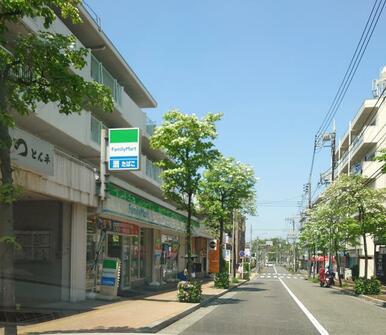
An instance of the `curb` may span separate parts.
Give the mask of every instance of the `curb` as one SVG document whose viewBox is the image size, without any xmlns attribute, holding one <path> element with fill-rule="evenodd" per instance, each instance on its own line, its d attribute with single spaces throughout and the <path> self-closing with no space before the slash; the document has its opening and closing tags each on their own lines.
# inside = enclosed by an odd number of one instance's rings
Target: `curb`
<svg viewBox="0 0 386 335">
<path fill-rule="evenodd" d="M 336 290 L 344 292 L 344 293 L 360 299 L 364 300 L 380 307 L 382 307 L 386 308 L 386 301 L 379 299 L 366 295 L 358 295 L 353 292 L 350 290 L 346 290 L 345 288 L 335 287 L 330 287 Z"/>
<path fill-rule="evenodd" d="M 137 329 L 136 333 L 156 333 L 176 322 L 181 319 L 192 313 L 202 307 L 206 306 L 213 301 L 218 298 L 233 290 L 246 283 L 250 281 L 250 279 L 244 282 L 236 284 L 236 285 L 231 287 L 216 295 L 212 296 L 196 305 L 191 307 L 184 311 L 170 318 L 162 319 L 143 328 Z"/>
</svg>

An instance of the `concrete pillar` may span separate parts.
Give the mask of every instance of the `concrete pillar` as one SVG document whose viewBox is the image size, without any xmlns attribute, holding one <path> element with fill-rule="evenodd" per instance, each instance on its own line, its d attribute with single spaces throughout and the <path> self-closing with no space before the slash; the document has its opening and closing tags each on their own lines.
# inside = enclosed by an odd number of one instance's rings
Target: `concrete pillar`
<svg viewBox="0 0 386 335">
<path fill-rule="evenodd" d="M 63 203 L 62 218 L 62 280 L 62 284 L 61 301 L 70 301 L 70 279 L 71 267 L 70 269 L 71 263 L 71 232 L 72 212 L 72 208 L 70 203 Z"/>
<path fill-rule="evenodd" d="M 71 234 L 71 248 L 70 293 L 70 301 L 73 302 L 84 300 L 86 296 L 86 249 L 87 227 L 87 207 L 80 204 L 73 204 L 72 207 Z"/>
</svg>

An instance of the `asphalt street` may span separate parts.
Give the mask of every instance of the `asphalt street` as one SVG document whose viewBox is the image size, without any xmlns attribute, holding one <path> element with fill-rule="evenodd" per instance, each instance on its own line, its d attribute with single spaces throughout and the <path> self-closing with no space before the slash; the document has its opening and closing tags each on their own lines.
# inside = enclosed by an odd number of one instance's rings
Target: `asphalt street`
<svg viewBox="0 0 386 335">
<path fill-rule="evenodd" d="M 323 334 L 386 334 L 386 309 L 377 306 L 333 289 L 322 288 L 303 279 L 299 276 L 289 274 L 283 267 L 266 267 L 258 277 L 217 299 L 209 305 L 200 309 L 163 330 L 159 334 L 184 334 L 188 335 L 199 334 Z"/>
</svg>

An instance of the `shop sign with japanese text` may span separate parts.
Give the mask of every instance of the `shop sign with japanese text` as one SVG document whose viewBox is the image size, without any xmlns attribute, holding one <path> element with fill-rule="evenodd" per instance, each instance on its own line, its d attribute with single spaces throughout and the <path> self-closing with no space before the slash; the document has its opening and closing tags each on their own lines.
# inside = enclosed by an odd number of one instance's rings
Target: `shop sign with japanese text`
<svg viewBox="0 0 386 335">
<path fill-rule="evenodd" d="M 109 129 L 108 164 L 109 170 L 139 170 L 140 165 L 139 162 L 140 153 L 139 134 L 139 128 L 118 128 L 114 129 Z"/>
<path fill-rule="evenodd" d="M 10 134 L 12 139 L 11 156 L 12 161 L 19 167 L 36 172 L 40 174 L 54 176 L 54 147 L 53 145 L 18 128 L 10 129 Z"/>
</svg>

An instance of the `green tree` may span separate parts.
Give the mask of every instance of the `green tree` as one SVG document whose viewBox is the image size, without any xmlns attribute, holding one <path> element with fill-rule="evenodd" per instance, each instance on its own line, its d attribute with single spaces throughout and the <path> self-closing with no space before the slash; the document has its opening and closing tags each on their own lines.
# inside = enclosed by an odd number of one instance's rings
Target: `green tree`
<svg viewBox="0 0 386 335">
<path fill-rule="evenodd" d="M 343 175 L 331 186 L 327 195 L 330 199 L 331 205 L 335 210 L 339 209 L 343 214 L 342 216 L 346 223 L 349 235 L 351 240 L 357 237 L 361 237 L 363 242 L 365 265 L 365 279 L 368 275 L 368 257 L 367 236 L 377 237 L 378 234 L 382 234 L 384 230 L 386 211 L 384 206 L 386 199 L 385 190 L 375 189 L 368 186 L 368 180 L 360 176 L 347 176 Z"/>
<path fill-rule="evenodd" d="M 215 123 L 221 119 L 222 114 L 208 114 L 200 120 L 196 115 L 188 115 L 176 110 L 170 110 L 163 116 L 164 122 L 160 127 L 157 127 L 151 139 L 151 144 L 152 148 L 161 150 L 166 154 L 167 158 L 159 162 L 158 166 L 163 170 L 162 175 L 163 182 L 162 187 L 165 197 L 176 203 L 179 208 L 187 211 L 186 233 L 187 259 L 187 269 L 190 276 L 192 269 L 191 247 L 192 227 L 192 216 L 194 213 L 194 199 L 198 190 L 202 170 L 209 167 L 214 160 L 219 156 L 218 150 L 214 146 L 213 141 L 217 135 Z"/>
<path fill-rule="evenodd" d="M 255 188 L 256 178 L 253 170 L 249 165 L 238 162 L 233 158 L 220 157 L 211 165 L 210 169 L 206 170 L 200 183 L 200 191 L 198 194 L 198 199 L 201 212 L 205 214 L 205 220 L 209 227 L 216 233 L 219 238 L 222 251 L 222 246 L 224 231 L 230 231 L 232 226 L 232 215 L 235 210 L 243 214 L 255 214 Z M 224 261 L 222 253 L 220 251 L 220 272 L 224 272 Z"/>
<path fill-rule="evenodd" d="M 24 116 L 36 111 L 37 104 L 53 102 L 57 104 L 60 113 L 68 114 L 81 112 L 84 108 L 89 109 L 96 106 L 105 111 L 111 112 L 113 108 L 113 102 L 110 90 L 95 82 L 88 82 L 74 72 L 86 66 L 86 57 L 88 50 L 77 47 L 75 37 L 45 31 L 16 35 L 11 27 L 15 27 L 23 17 L 39 18 L 43 20 L 45 28 L 49 28 L 52 24 L 56 17 L 55 10 L 59 11 L 62 17 L 70 19 L 75 23 L 81 23 L 77 6 L 82 2 L 79 0 L 1 0 L 0 5 L 0 159 L 1 180 L 0 191 L 0 253 L 2 261 L 0 263 L 0 305 L 12 308 L 15 304 L 15 298 L 13 274 L 13 253 L 15 246 L 15 240 L 13 224 L 13 203 L 16 198 L 18 190 L 13 181 L 10 154 L 12 140 L 9 133 L 9 129 L 15 126 L 15 113 Z"/>
</svg>

